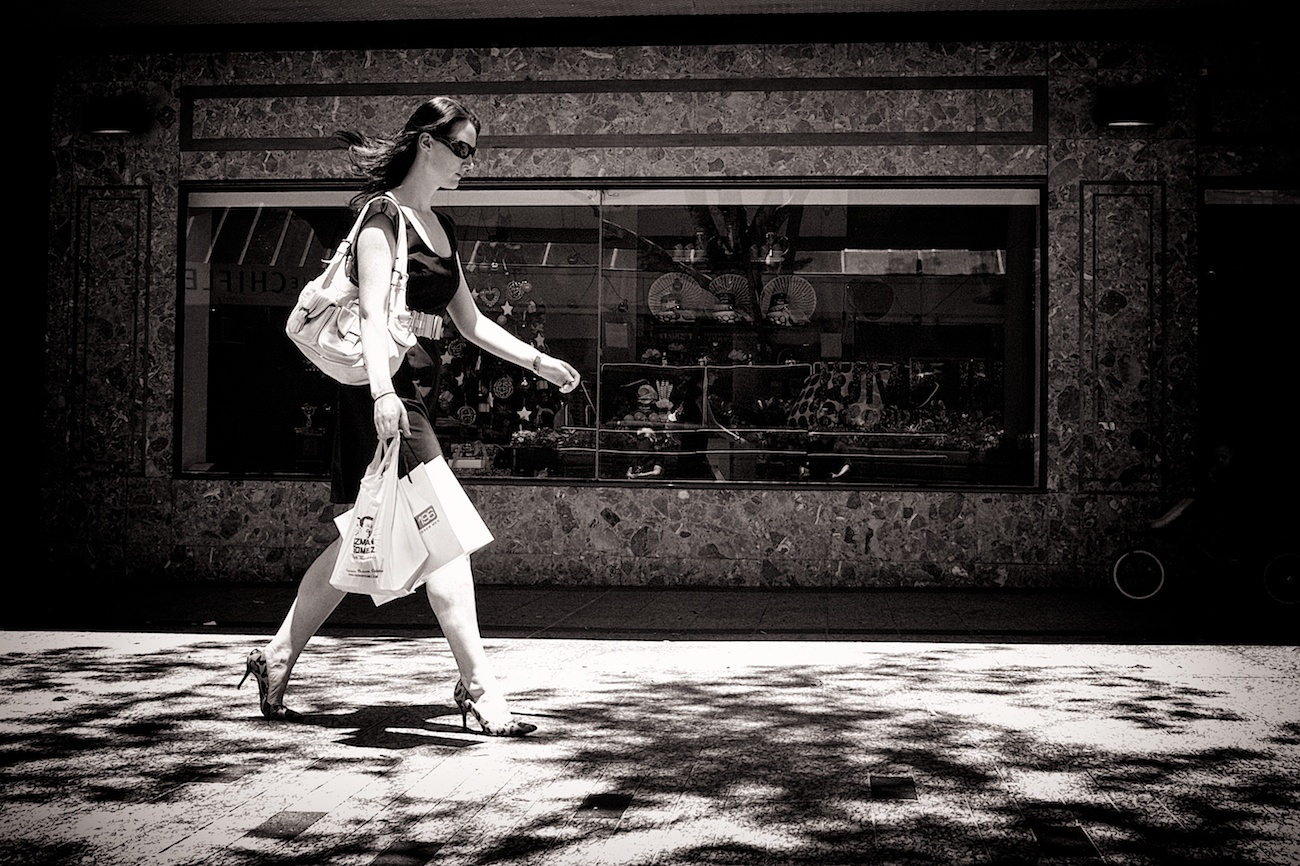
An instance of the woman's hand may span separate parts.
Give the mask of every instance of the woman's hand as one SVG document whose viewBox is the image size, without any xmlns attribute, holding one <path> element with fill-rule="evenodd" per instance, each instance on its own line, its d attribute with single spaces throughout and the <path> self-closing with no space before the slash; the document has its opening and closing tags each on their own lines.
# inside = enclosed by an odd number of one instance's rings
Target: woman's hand
<svg viewBox="0 0 1300 866">
<path fill-rule="evenodd" d="M 577 370 L 568 363 L 544 353 L 537 353 L 531 344 L 523 342 L 483 314 L 471 294 L 462 269 L 461 284 L 446 309 L 461 337 L 501 358 L 510 360 L 540 377 L 558 387 L 561 392 L 566 394 L 578 387 L 582 379 Z"/>
<path fill-rule="evenodd" d="M 537 374 L 550 383 L 558 386 L 561 393 L 569 393 L 577 387 L 581 380 L 580 375 L 576 369 L 566 362 L 545 354 L 541 354 L 535 366 L 534 370 Z"/>
<path fill-rule="evenodd" d="M 386 441 L 397 435 L 410 436 L 409 420 L 405 405 L 399 397 L 393 392 L 389 391 L 374 400 L 374 422 L 377 435 L 381 442 Z"/>
</svg>

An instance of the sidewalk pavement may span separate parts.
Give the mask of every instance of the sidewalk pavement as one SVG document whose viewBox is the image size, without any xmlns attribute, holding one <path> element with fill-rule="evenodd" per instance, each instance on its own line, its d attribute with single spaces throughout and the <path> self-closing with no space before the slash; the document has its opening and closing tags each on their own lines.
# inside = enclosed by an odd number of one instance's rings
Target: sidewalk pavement
<svg viewBox="0 0 1300 866">
<path fill-rule="evenodd" d="M 350 598 L 303 655 L 289 693 L 289 705 L 307 714 L 302 725 L 262 720 L 252 682 L 235 691 L 247 649 L 260 644 L 286 609 L 294 587 L 259 583 L 140 594 L 3 614 L 0 864 L 314 864 L 507 864 L 511 866 L 743 864 L 1296 864 L 1300 858 L 1300 652 L 1283 638 L 1292 614 L 1244 603 L 1194 615 L 1185 604 L 1143 609 L 1088 592 L 828 592 L 482 587 L 479 604 L 490 653 L 519 714 L 540 726 L 531 738 L 502 741 L 464 730 L 451 697 L 454 663 L 427 610 L 410 599 L 376 608 L 365 598 Z"/>
</svg>

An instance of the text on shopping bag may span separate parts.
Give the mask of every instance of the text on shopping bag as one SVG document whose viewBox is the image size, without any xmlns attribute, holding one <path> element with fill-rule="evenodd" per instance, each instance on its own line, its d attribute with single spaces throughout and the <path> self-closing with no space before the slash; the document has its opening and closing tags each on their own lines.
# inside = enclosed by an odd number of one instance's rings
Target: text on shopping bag
<svg viewBox="0 0 1300 866">
<path fill-rule="evenodd" d="M 413 469 L 399 486 L 415 518 L 415 522 L 429 556 L 425 566 L 426 571 L 433 571 L 452 560 L 480 549 L 493 540 L 492 535 L 443 458 L 440 456 Z"/>
</svg>

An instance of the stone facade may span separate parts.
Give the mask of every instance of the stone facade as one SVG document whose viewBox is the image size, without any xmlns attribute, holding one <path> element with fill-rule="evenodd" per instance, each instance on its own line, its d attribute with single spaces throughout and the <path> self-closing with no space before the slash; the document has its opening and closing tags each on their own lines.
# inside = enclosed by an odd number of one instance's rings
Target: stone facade
<svg viewBox="0 0 1300 866">
<path fill-rule="evenodd" d="M 518 179 L 755 177 L 1028 178 L 1047 182 L 1045 347 L 1046 467 L 1044 489 L 1017 493 L 624 487 L 527 483 L 468 485 L 499 540 L 475 559 L 485 582 L 766 586 L 1099 586 L 1118 533 L 1159 510 L 1190 483 L 1196 420 L 1196 208 L 1199 183 L 1208 178 L 1295 171 L 1293 148 L 1217 144 L 1211 132 L 1253 123 L 1250 100 L 1207 99 L 1221 114 L 1200 113 L 1215 73 L 1268 63 L 1248 45 L 1216 46 L 1212 53 L 1177 42 L 1011 42 L 478 48 L 75 55 L 60 58 L 53 91 L 42 508 L 47 564 L 75 584 L 99 574 L 155 579 L 294 580 L 334 533 L 326 483 L 177 479 L 173 472 L 179 188 L 182 181 L 313 179 L 344 176 L 338 153 L 300 144 L 346 125 L 381 131 L 400 124 L 422 94 L 457 93 L 476 106 L 495 145 L 476 160 L 479 175 Z M 1089 115 L 1099 84 L 1159 79 L 1170 92 L 1171 118 L 1156 130 L 1105 131 Z M 155 122 L 148 134 L 94 139 L 77 131 L 78 110 L 94 97 L 117 92 L 145 93 Z"/>
</svg>

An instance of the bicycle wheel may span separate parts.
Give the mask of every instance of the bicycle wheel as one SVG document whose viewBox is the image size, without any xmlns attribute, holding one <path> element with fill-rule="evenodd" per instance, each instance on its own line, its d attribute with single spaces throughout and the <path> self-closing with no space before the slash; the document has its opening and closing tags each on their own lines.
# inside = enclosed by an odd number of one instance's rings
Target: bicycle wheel
<svg viewBox="0 0 1300 866">
<path fill-rule="evenodd" d="M 1278 602 L 1285 604 L 1295 604 L 1300 601 L 1300 554 L 1290 553 L 1283 553 L 1272 558 L 1265 566 L 1263 576 L 1265 588 L 1269 596 Z"/>
<path fill-rule="evenodd" d="M 1149 599 L 1158 593 L 1164 585 L 1166 575 L 1164 565 L 1159 557 L 1150 551 L 1138 547 L 1123 552 L 1116 557 L 1112 565 L 1111 574 L 1114 585 L 1121 594 L 1130 599 L 1141 600 Z"/>
</svg>

